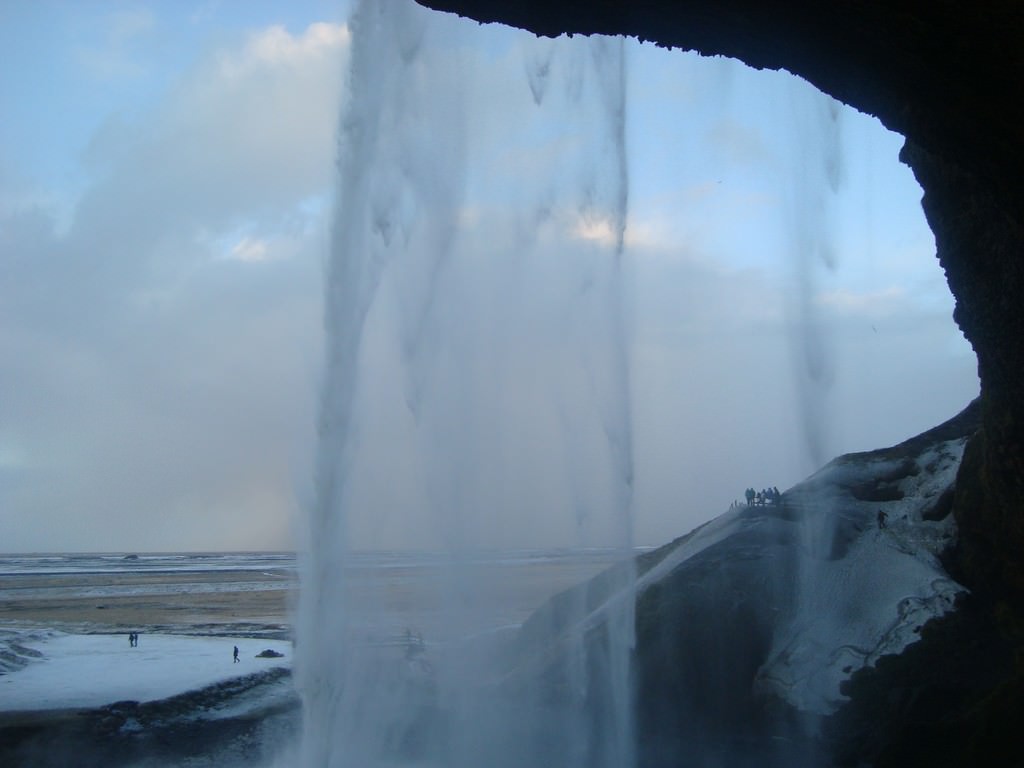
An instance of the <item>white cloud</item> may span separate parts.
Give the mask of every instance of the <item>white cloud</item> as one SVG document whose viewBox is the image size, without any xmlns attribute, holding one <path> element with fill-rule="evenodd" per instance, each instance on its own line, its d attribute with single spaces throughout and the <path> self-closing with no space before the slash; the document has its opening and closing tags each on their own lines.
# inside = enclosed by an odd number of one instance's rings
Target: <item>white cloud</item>
<svg viewBox="0 0 1024 768">
<path fill-rule="evenodd" d="M 612 220 L 607 217 L 591 216 L 581 216 L 577 220 L 571 232 L 571 236 L 577 239 L 613 248 L 618 242 L 618 235 L 617 228 Z"/>
<path fill-rule="evenodd" d="M 669 223 L 665 218 L 651 215 L 628 216 L 623 238 L 625 248 L 637 251 L 642 258 L 678 258 L 691 253 L 688 249 L 680 245 L 680 238 L 673 236 Z M 571 239 L 592 243 L 607 248 L 615 248 L 618 239 L 615 222 L 608 216 L 589 216 L 577 216 L 568 233 Z"/>
<path fill-rule="evenodd" d="M 350 42 L 350 35 L 347 25 L 318 22 L 312 24 L 299 36 L 292 35 L 284 26 L 273 26 L 250 35 L 240 51 L 224 51 L 218 58 L 219 75 L 227 79 L 246 77 L 268 67 L 304 66 L 313 58 L 326 55 L 331 56 Z"/>
<path fill-rule="evenodd" d="M 269 250 L 267 241 L 248 237 L 244 237 L 236 243 L 230 252 L 230 257 L 244 262 L 260 262 L 268 260 L 269 256 Z"/>
<path fill-rule="evenodd" d="M 59 230 L 47 211 L 5 202 L 0 233 L 0 391 L 5 392 L 0 434 L 20 436 L 0 444 L 0 467 L 4 474 L 0 539 L 13 549 L 287 547 L 294 471 L 309 447 L 321 331 L 320 282 L 331 191 L 347 36 L 342 25 L 315 24 L 294 35 L 276 26 L 253 34 L 236 49 L 216 52 L 194 63 L 150 110 L 107 122 L 93 138 L 88 151 L 93 180 L 80 197 L 68 228 Z M 116 32 L 126 44 L 143 38 L 149 28 L 144 17 L 122 19 Z"/>
<path fill-rule="evenodd" d="M 105 251 L 104 263 L 114 281 L 149 268 L 162 252 L 172 265 L 182 257 L 168 249 L 168 242 L 208 240 L 235 233 L 242 222 L 254 223 L 250 234 L 266 240 L 277 232 L 303 230 L 310 215 L 307 200 L 330 193 L 347 37 L 344 26 L 317 24 L 294 36 L 280 28 L 253 34 L 238 50 L 216 53 L 200 61 L 172 87 L 165 100 L 151 112 L 131 121 L 108 121 L 89 144 L 88 157 L 98 181 L 80 198 L 70 236 Z M 224 69 L 224 61 L 242 64 Z M 119 234 L 113 243 L 108 234 L 112 232 Z"/>
</svg>

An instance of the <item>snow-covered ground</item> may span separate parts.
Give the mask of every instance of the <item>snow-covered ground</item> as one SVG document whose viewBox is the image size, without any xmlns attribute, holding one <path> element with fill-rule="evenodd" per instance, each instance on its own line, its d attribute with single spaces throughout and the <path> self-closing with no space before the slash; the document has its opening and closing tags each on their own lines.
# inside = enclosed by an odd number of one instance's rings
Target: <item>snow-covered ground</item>
<svg viewBox="0 0 1024 768">
<path fill-rule="evenodd" d="M 137 647 L 130 647 L 127 634 L 103 634 L 87 635 L 35 631 L 20 637 L 20 644 L 42 654 L 21 667 L 0 676 L 0 711 L 35 710 L 96 707 L 124 700 L 144 702 L 162 699 L 249 674 L 291 665 L 292 647 L 289 641 L 226 637 L 197 637 L 177 635 L 142 634 Z M 256 658 L 266 648 L 284 654 L 279 658 Z M 239 663 L 233 662 L 233 649 L 239 647 Z"/>
</svg>

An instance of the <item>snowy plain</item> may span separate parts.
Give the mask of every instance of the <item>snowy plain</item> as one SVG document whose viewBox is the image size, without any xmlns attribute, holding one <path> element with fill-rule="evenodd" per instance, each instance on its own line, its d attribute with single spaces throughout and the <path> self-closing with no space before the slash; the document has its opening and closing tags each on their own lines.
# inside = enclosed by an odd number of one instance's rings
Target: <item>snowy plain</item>
<svg viewBox="0 0 1024 768">
<path fill-rule="evenodd" d="M 28 633 L 22 642 L 42 654 L 21 668 L 0 676 L 0 711 L 21 711 L 97 707 L 125 700 L 144 702 L 163 699 L 237 677 L 291 665 L 293 647 L 289 641 L 232 637 L 199 637 L 178 635 L 142 634 L 137 647 L 130 647 L 127 634 L 71 634 L 53 631 L 44 634 Z M 266 648 L 282 654 L 280 658 L 256 658 Z M 239 662 L 233 662 L 233 647 L 239 647 Z"/>
</svg>

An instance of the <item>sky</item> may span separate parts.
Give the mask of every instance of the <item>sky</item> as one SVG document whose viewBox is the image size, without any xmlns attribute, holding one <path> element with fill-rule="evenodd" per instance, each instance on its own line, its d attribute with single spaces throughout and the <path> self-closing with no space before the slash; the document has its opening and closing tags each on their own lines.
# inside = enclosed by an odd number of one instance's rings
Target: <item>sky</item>
<svg viewBox="0 0 1024 768">
<path fill-rule="evenodd" d="M 131 551 L 289 549 L 299 545 L 313 476 L 318 398 L 323 382 L 324 279 L 337 177 L 338 123 L 347 103 L 348 4 L 310 0 L 303 2 L 45 2 L 0 4 L 0 490 L 0 551 Z M 873 119 L 826 100 L 797 78 L 632 43 L 626 45 L 629 200 L 626 239 L 629 412 L 634 450 L 633 534 L 637 544 L 661 544 L 721 512 L 749 486 L 789 488 L 834 455 L 893 444 L 951 417 L 977 394 L 976 359 L 951 319 L 953 305 L 920 204 L 921 190 L 897 157 L 902 140 Z M 481 29 L 483 56 L 465 75 L 470 110 L 464 139 L 475 147 L 510 147 L 517 101 L 546 48 L 526 36 Z M 542 178 L 558 145 L 541 123 L 532 155 L 494 152 L 490 207 L 512 206 L 508 176 Z M 428 523 L 409 510 L 416 496 L 397 494 L 396 508 L 361 531 L 360 547 L 423 547 Z M 488 546 L 564 546 L 564 531 L 512 515 Z M 395 483 L 380 439 L 380 486 Z"/>
</svg>

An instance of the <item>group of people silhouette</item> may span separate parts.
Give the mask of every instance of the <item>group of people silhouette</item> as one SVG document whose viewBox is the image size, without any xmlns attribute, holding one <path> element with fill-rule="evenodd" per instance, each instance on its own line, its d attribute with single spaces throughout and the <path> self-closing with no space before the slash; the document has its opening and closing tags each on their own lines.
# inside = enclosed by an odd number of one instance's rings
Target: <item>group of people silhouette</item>
<svg viewBox="0 0 1024 768">
<path fill-rule="evenodd" d="M 770 504 L 773 505 L 779 503 L 781 495 L 777 487 L 771 487 L 760 491 L 756 491 L 752 488 L 746 489 L 745 494 L 746 502 L 747 506 L 761 506 Z"/>
<path fill-rule="evenodd" d="M 137 647 L 138 643 L 139 633 L 135 632 L 129 632 L 129 639 L 130 647 Z M 233 663 L 237 663 L 240 661 L 239 654 L 239 648 L 236 646 L 233 647 Z"/>
</svg>

